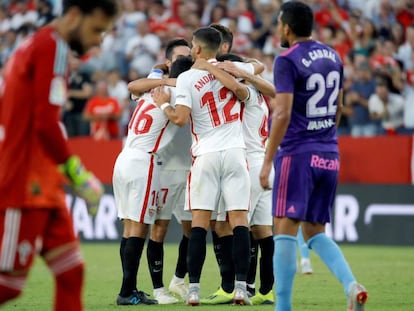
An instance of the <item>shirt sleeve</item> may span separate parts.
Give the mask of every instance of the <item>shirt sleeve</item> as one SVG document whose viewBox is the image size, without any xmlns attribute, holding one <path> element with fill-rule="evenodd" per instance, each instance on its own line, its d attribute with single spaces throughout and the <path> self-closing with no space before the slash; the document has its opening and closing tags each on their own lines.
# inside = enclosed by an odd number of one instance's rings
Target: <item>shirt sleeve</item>
<svg viewBox="0 0 414 311">
<path fill-rule="evenodd" d="M 175 106 L 178 105 L 183 105 L 188 107 L 192 110 L 192 106 L 191 87 L 188 81 L 191 81 L 190 77 L 185 73 L 182 73 L 182 74 L 178 76 L 176 86 L 176 95 Z"/>
<path fill-rule="evenodd" d="M 67 92 L 67 72 L 68 48 L 66 44 L 59 40 L 50 38 L 47 42 L 39 42 L 38 47 L 33 54 L 31 61 L 34 87 L 33 102 L 35 115 L 34 122 L 34 130 L 38 134 L 39 142 L 42 146 L 47 154 L 58 164 L 64 163 L 69 158 L 70 154 L 64 133 L 60 125 L 60 117 L 61 109 L 66 100 Z"/>
<path fill-rule="evenodd" d="M 276 58 L 273 69 L 274 71 L 274 84 L 278 93 L 294 93 L 294 83 L 296 76 L 293 64 L 285 57 L 280 56 Z"/>
</svg>

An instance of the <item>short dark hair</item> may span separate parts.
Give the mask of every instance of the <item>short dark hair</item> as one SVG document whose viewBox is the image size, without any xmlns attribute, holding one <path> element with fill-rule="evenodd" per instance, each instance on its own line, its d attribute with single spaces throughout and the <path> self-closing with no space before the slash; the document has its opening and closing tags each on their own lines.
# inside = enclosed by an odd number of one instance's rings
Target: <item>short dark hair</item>
<svg viewBox="0 0 414 311">
<path fill-rule="evenodd" d="M 233 41 L 233 34 L 231 30 L 227 27 L 223 25 L 216 23 L 214 23 L 209 26 L 219 31 L 221 35 L 222 39 L 223 42 L 227 42 L 229 45 L 229 50 L 230 52 L 232 47 Z"/>
<path fill-rule="evenodd" d="M 205 49 L 209 49 L 208 50 L 213 52 L 217 52 L 221 44 L 222 40 L 221 36 L 219 31 L 214 28 L 210 27 L 203 27 L 198 29 L 193 33 L 193 37 L 198 41 L 203 44 Z"/>
<path fill-rule="evenodd" d="M 228 61 L 243 62 L 244 61 L 242 57 L 236 54 L 231 53 L 227 53 L 225 54 L 224 54 L 217 56 L 217 61 L 221 61 L 220 62 L 224 61 Z"/>
<path fill-rule="evenodd" d="M 192 68 L 193 62 L 192 58 L 189 56 L 180 56 L 172 63 L 169 75 L 169 78 L 176 78 L 182 73 Z"/>
<path fill-rule="evenodd" d="M 174 48 L 178 46 L 183 46 L 190 47 L 190 43 L 186 40 L 181 38 L 176 38 L 178 39 L 173 39 L 168 42 L 165 49 L 165 55 L 166 59 L 171 60 Z"/>
<path fill-rule="evenodd" d="M 63 0 L 63 15 L 72 7 L 78 7 L 83 14 L 88 15 L 92 13 L 96 9 L 101 9 L 107 16 L 112 17 L 116 16 L 118 11 L 118 5 L 116 0 Z"/>
<path fill-rule="evenodd" d="M 290 1 L 282 4 L 281 9 L 281 20 L 283 24 L 287 24 L 295 35 L 299 37 L 308 37 L 311 35 L 313 26 L 314 19 L 313 12 L 310 6 L 302 2 L 296 1 Z"/>
</svg>

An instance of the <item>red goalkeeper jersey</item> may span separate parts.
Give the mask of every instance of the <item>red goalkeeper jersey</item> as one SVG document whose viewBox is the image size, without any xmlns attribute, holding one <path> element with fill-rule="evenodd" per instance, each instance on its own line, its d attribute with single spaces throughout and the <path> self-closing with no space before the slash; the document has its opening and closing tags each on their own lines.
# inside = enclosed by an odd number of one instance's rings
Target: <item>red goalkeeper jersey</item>
<svg viewBox="0 0 414 311">
<path fill-rule="evenodd" d="M 4 69 L 4 81 L 0 94 L 0 210 L 9 207 L 35 207 L 48 208 L 64 206 L 63 177 L 58 170 L 58 164 L 64 163 L 70 155 L 60 121 L 60 110 L 66 99 L 69 48 L 66 42 L 62 40 L 52 26 L 46 26 L 24 41 L 14 53 L 7 63 Z"/>
</svg>

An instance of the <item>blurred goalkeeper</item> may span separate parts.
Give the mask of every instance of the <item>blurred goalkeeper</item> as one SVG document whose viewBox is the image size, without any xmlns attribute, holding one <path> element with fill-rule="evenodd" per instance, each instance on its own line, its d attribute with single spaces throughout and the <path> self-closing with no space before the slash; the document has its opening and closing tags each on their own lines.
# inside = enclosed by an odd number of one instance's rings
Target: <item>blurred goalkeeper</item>
<svg viewBox="0 0 414 311">
<path fill-rule="evenodd" d="M 102 194 L 102 186 L 92 173 L 85 170 L 77 157 L 70 154 L 60 122 L 60 111 L 66 99 L 66 89 L 68 73 L 68 56 L 71 48 L 79 55 L 84 54 L 90 47 L 100 44 L 102 33 L 110 27 L 116 14 L 116 0 L 63 0 L 63 15 L 41 29 L 22 43 L 9 60 L 4 69 L 4 83 L 0 92 L 0 299 L 0 305 L 18 296 L 22 291 L 35 256 L 40 254 L 51 271 L 55 280 L 54 310 L 83 310 L 82 293 L 84 266 L 77 238 L 74 233 L 72 220 L 65 203 L 64 191 L 62 186 L 65 178 L 70 181 L 76 194 L 84 198 L 89 206 L 96 206 Z"/>
</svg>

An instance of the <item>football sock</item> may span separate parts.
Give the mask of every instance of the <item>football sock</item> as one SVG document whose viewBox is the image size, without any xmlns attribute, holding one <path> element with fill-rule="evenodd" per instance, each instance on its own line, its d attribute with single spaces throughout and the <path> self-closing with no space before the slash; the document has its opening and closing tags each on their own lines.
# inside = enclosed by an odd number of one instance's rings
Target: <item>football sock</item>
<svg viewBox="0 0 414 311">
<path fill-rule="evenodd" d="M 46 259 L 46 263 L 54 276 L 55 282 L 55 289 L 54 310 L 70 310 L 79 311 L 83 310 L 82 294 L 84 275 L 84 266 L 81 253 L 78 248 L 72 248 L 55 257 Z"/>
<path fill-rule="evenodd" d="M 278 235 L 274 237 L 274 251 L 273 262 L 275 282 L 275 289 L 277 300 L 275 311 L 292 311 L 292 293 L 293 283 L 296 271 L 296 246 L 297 238 L 289 235 Z"/>
<path fill-rule="evenodd" d="M 82 294 L 84 271 L 84 266 L 81 262 L 78 265 L 66 271 L 55 276 L 56 282 L 55 281 L 56 286 L 55 295 L 54 310 L 71 311 L 79 311 L 83 310 Z"/>
<path fill-rule="evenodd" d="M 22 290 L 27 278 L 27 275 L 23 276 L 14 276 L 2 274 L 0 272 L 0 306 L 7 301 L 8 301 L 15 298 L 21 294 Z M 13 288 L 9 287 L 13 284 L 21 284 L 21 286 L 13 286 Z"/>
<path fill-rule="evenodd" d="M 233 235 L 229 235 L 220 238 L 221 250 L 221 262 L 220 266 L 221 282 L 221 286 L 224 291 L 230 294 L 234 289 L 235 271 L 232 251 L 233 247 Z"/>
<path fill-rule="evenodd" d="M 249 231 L 248 227 L 244 226 L 236 226 L 233 230 L 233 257 L 235 268 L 235 277 L 236 281 L 242 281 L 246 282 L 247 278 L 247 274 L 249 269 L 250 259 L 250 244 Z"/>
<path fill-rule="evenodd" d="M 205 260 L 206 254 L 206 236 L 207 232 L 204 228 L 198 227 L 193 227 L 191 230 L 191 234 L 189 240 L 188 246 L 187 263 L 187 267 L 189 275 L 189 283 L 200 283 L 201 271 Z"/>
<path fill-rule="evenodd" d="M 160 288 L 164 286 L 163 281 L 163 267 L 164 251 L 162 242 L 156 242 L 150 239 L 149 240 L 147 246 L 147 259 L 149 270 L 151 277 L 154 289 Z"/>
<path fill-rule="evenodd" d="M 213 246 L 213 248 L 215 255 L 216 260 L 218 265 L 220 266 L 221 262 L 221 248 L 220 241 L 219 237 L 215 231 L 211 231 Z"/>
<path fill-rule="evenodd" d="M 120 258 L 121 260 L 122 270 L 124 273 L 124 260 L 123 256 L 126 243 L 127 239 L 128 238 L 122 237 L 120 244 Z"/>
<path fill-rule="evenodd" d="M 305 242 L 302 231 L 300 225 L 299 227 L 297 237 L 300 254 L 301 259 L 309 259 L 309 257 L 310 257 L 308 244 Z"/>
<path fill-rule="evenodd" d="M 249 270 L 247 276 L 247 285 L 254 288 L 253 286 L 255 283 L 257 267 L 258 247 L 258 243 L 253 237 L 251 231 L 250 234 L 250 261 Z"/>
<path fill-rule="evenodd" d="M 131 295 L 136 288 L 137 282 L 137 274 L 140 261 L 145 241 L 145 239 L 137 237 L 131 237 L 127 239 L 124 251 L 124 270 L 122 284 L 120 292 L 120 296 L 127 297 Z"/>
<path fill-rule="evenodd" d="M 263 239 L 258 240 L 260 247 L 261 252 L 260 265 L 260 285 L 259 292 L 264 295 L 268 293 L 272 289 L 274 281 L 273 270 L 273 261 L 274 245 L 273 236 L 268 237 Z"/>
<path fill-rule="evenodd" d="M 324 233 L 319 233 L 314 236 L 308 240 L 308 244 L 311 249 L 315 251 L 321 259 L 327 266 L 334 275 L 342 284 L 344 288 L 345 293 L 348 293 L 349 284 L 356 281 L 354 276 L 342 252 L 337 244 L 330 238 Z"/>
<path fill-rule="evenodd" d="M 176 268 L 175 272 L 175 276 L 179 278 L 184 278 L 187 272 L 187 263 L 186 261 L 187 257 L 188 243 L 189 239 L 184 235 L 183 235 L 179 245 L 178 255 Z"/>
</svg>

